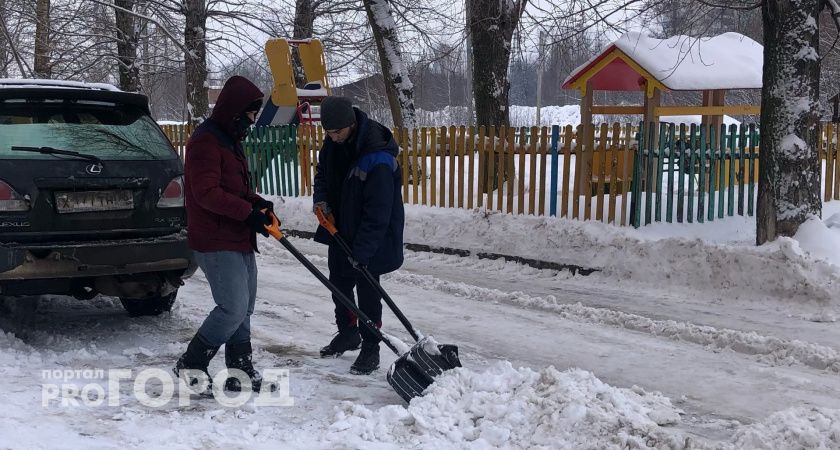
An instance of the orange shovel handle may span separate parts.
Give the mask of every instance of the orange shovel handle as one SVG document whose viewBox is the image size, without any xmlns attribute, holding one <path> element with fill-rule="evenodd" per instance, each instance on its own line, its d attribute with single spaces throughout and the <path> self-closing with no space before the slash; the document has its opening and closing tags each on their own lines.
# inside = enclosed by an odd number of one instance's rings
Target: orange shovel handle
<svg viewBox="0 0 840 450">
<path fill-rule="evenodd" d="M 266 209 L 262 209 L 261 212 L 270 216 L 272 220 L 272 224 L 268 225 L 265 225 L 266 230 L 274 237 L 278 240 L 281 240 L 284 236 L 280 229 L 280 222 L 276 215 L 272 212 L 270 212 Z"/>
<path fill-rule="evenodd" d="M 338 231 L 337 230 L 334 223 L 334 218 L 331 213 L 325 214 L 320 208 L 316 208 L 315 213 L 321 226 L 325 228 L 331 235 L 336 235 Z"/>
</svg>

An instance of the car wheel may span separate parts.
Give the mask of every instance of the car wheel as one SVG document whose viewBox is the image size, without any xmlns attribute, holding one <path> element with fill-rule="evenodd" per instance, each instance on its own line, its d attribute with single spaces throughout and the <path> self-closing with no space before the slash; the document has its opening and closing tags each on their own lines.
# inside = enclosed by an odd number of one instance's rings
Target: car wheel
<svg viewBox="0 0 840 450">
<path fill-rule="evenodd" d="M 177 294 L 177 290 L 169 294 L 158 297 L 154 297 L 142 299 L 133 299 L 120 297 L 120 301 L 125 309 L 131 317 L 148 316 L 157 316 L 164 312 L 171 311 L 172 307 L 175 302 Z"/>
</svg>

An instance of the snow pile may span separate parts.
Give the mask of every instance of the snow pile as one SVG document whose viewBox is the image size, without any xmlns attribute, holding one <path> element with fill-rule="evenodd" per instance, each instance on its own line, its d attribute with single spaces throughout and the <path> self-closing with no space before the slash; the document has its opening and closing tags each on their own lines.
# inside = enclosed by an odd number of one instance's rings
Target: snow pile
<svg viewBox="0 0 840 450">
<path fill-rule="evenodd" d="M 794 238 L 799 243 L 799 247 L 806 252 L 813 258 L 826 261 L 840 267 L 840 235 L 840 213 L 831 216 L 824 222 L 817 217 L 812 217 L 801 225 Z"/>
<path fill-rule="evenodd" d="M 679 447 L 682 439 L 661 426 L 679 423 L 681 411 L 672 406 L 670 400 L 657 393 L 648 393 L 639 388 L 621 389 L 607 385 L 587 371 L 573 369 L 561 372 L 551 367 L 536 371 L 526 368 L 514 369 L 509 362 L 500 362 L 481 373 L 462 368 L 450 371 L 439 377 L 423 396 L 413 400 L 408 407 L 388 406 L 374 410 L 347 402 L 343 403 L 330 429 L 328 439 L 364 448 L 370 442 L 396 444 L 402 447 L 445 448 L 493 448 L 514 445 L 518 448 L 642 448 Z"/>
<path fill-rule="evenodd" d="M 799 241 L 784 237 L 758 248 L 754 244 L 754 225 L 749 218 L 735 218 L 703 225 L 660 224 L 658 230 L 669 227 L 673 237 L 662 237 L 655 231 L 610 225 L 591 221 L 580 221 L 549 217 L 518 216 L 493 212 L 406 205 L 405 242 L 508 255 L 599 269 L 600 273 L 590 276 L 610 278 L 612 283 L 624 281 L 698 291 L 725 291 L 728 298 L 764 299 L 769 296 L 788 299 L 792 302 L 827 305 L 840 299 L 840 270 L 802 250 Z M 311 213 L 311 197 L 285 199 L 287 203 L 278 206 L 278 212 L 286 228 L 313 232 L 317 224 Z M 809 241 L 810 228 L 806 227 L 798 238 L 809 248 L 822 248 L 824 254 L 840 255 L 840 245 L 835 246 L 821 237 Z M 716 242 L 686 237 L 696 235 L 699 231 Z"/>
<path fill-rule="evenodd" d="M 840 448 L 840 410 L 820 408 L 793 408 L 773 414 L 767 419 L 759 423 L 743 427 L 737 431 L 733 438 L 733 442 L 736 448 L 758 448 L 770 450 L 805 449 L 815 449 L 824 450 Z"/>
</svg>

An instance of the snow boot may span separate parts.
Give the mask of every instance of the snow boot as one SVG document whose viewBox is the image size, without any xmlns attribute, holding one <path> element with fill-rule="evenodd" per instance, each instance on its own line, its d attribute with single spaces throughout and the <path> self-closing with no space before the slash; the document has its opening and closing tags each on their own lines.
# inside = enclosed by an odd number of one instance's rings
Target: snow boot
<svg viewBox="0 0 840 450">
<path fill-rule="evenodd" d="M 173 370 L 174 374 L 178 377 L 184 380 L 187 385 L 197 394 L 208 394 L 212 392 L 212 378 L 208 371 L 209 362 L 215 356 L 220 347 L 210 345 L 197 333 L 190 342 L 185 353 L 179 358 Z M 207 378 L 207 385 L 205 389 L 200 389 L 201 381 L 201 375 L 195 371 L 202 372 Z"/>
<path fill-rule="evenodd" d="M 321 358 L 330 357 L 337 357 L 341 355 L 345 352 L 359 349 L 361 342 L 358 326 L 353 327 L 349 327 L 339 331 L 339 332 L 331 341 L 328 345 L 321 348 L 320 352 Z"/>
<path fill-rule="evenodd" d="M 350 373 L 357 375 L 367 375 L 379 368 L 380 359 L 379 354 L 379 342 L 373 343 L 366 342 L 361 345 L 361 350 L 357 358 L 350 368 Z"/>
<path fill-rule="evenodd" d="M 261 391 L 263 379 L 261 373 L 254 368 L 252 361 L 252 347 L 250 341 L 237 344 L 226 344 L 225 349 L 225 361 L 228 369 L 238 369 L 244 372 L 250 378 L 252 391 L 257 392 Z M 242 384 L 240 379 L 235 377 L 228 377 L 225 383 L 225 390 L 237 392 L 242 391 Z M 267 388 L 272 392 L 276 391 L 277 387 L 273 382 Z"/>
</svg>

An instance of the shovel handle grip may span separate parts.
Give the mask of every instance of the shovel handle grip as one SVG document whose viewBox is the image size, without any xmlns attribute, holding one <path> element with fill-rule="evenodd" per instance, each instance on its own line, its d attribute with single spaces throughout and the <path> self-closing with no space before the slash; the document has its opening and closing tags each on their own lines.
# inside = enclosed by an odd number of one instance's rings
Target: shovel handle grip
<svg viewBox="0 0 840 450">
<path fill-rule="evenodd" d="M 316 207 L 315 213 L 320 225 L 326 229 L 331 235 L 335 236 L 339 232 L 335 226 L 334 216 L 330 213 L 325 214 L 322 209 Z"/>
<path fill-rule="evenodd" d="M 269 234 L 278 240 L 281 240 L 284 236 L 280 228 L 280 222 L 274 212 L 267 209 L 262 209 L 261 212 L 268 215 L 271 218 L 272 222 L 270 225 L 265 225 L 265 229 L 267 230 Z"/>
</svg>

